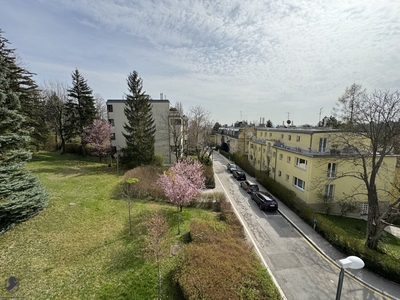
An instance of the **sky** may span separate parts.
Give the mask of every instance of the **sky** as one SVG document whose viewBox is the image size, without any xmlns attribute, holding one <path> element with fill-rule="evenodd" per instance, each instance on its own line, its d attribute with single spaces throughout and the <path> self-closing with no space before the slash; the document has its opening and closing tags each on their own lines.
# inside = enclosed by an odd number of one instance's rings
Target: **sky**
<svg viewBox="0 0 400 300">
<path fill-rule="evenodd" d="M 174 105 L 179 101 L 186 113 L 197 105 L 210 112 L 211 121 L 229 125 L 241 120 L 256 123 L 269 120 L 276 126 L 290 119 L 294 125 L 310 124 L 315 125 L 325 116 L 330 116 L 339 98 L 352 83 L 360 84 L 370 92 L 377 90 L 397 91 L 400 87 L 400 0 L 274 0 L 180 0 L 0 0 L 0 29 L 16 51 L 26 69 L 37 74 L 34 78 L 39 86 L 45 81 L 59 81 L 72 85 L 71 73 L 77 68 L 93 91 L 105 99 L 120 99 L 128 92 L 126 80 L 130 72 L 137 71 L 142 79 L 144 90 L 154 99 L 160 99 L 160 92 Z"/>
</svg>

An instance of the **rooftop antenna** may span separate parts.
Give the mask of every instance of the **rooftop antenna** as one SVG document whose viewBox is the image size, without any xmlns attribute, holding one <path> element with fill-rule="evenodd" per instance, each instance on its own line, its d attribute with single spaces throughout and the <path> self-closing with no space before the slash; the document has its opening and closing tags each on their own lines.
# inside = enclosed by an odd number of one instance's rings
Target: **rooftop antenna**
<svg viewBox="0 0 400 300">
<path fill-rule="evenodd" d="M 324 107 L 321 107 L 323 108 L 320 108 L 319 115 L 319 124 L 321 120 L 321 116 L 322 110 Z"/>
<path fill-rule="evenodd" d="M 244 120 L 242 118 L 242 111 L 240 111 L 240 121 Z"/>
</svg>

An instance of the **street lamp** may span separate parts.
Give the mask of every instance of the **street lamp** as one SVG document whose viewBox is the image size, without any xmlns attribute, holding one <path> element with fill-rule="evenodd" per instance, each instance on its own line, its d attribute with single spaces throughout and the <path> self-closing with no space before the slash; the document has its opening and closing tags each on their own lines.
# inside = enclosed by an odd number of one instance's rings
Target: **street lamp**
<svg viewBox="0 0 400 300">
<path fill-rule="evenodd" d="M 338 284 L 336 296 L 336 300 L 340 300 L 341 296 L 341 292 L 343 283 L 344 273 L 345 269 L 349 268 L 352 269 L 359 269 L 363 268 L 365 264 L 361 258 L 354 256 L 350 256 L 346 258 L 339 260 L 339 263 L 341 267 L 341 271 L 340 271 Z"/>
</svg>

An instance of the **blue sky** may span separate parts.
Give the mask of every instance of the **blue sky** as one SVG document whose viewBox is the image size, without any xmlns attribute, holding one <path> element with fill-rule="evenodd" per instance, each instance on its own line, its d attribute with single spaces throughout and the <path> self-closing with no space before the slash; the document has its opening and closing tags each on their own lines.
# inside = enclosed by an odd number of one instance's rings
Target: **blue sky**
<svg viewBox="0 0 400 300">
<path fill-rule="evenodd" d="M 261 118 L 270 119 L 276 126 L 289 118 L 297 125 L 318 123 L 320 111 L 328 116 L 347 86 L 357 82 L 371 92 L 376 89 L 396 91 L 400 86 L 400 0 L 335 0 L 304 1 L 298 0 L 268 1 L 205 0 L 201 1 L 124 0 L 1 0 L 0 27 L 28 70 L 37 74 L 35 79 L 39 85 L 45 80 L 56 80 L 71 84 L 71 74 L 77 67 L 95 93 L 106 99 L 120 98 L 127 92 L 126 77 L 135 69 L 143 79 L 144 89 L 153 99 L 159 99 L 161 92 L 174 104 L 181 101 L 185 110 L 195 106 L 201 106 L 210 111 L 212 120 L 227 125 L 241 119 L 258 123 Z"/>
</svg>

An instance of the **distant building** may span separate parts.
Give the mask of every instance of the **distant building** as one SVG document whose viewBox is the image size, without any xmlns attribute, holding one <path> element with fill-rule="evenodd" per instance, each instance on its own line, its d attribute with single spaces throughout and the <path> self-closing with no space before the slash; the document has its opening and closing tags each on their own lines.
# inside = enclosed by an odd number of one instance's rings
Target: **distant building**
<svg viewBox="0 0 400 300">
<path fill-rule="evenodd" d="M 156 125 L 155 140 L 155 154 L 162 154 L 166 164 L 173 164 L 176 160 L 175 152 L 177 147 L 183 148 L 186 139 L 185 134 L 185 129 L 186 119 L 175 109 L 171 106 L 170 101 L 166 99 L 160 100 L 154 100 L 152 99 L 149 101 L 152 106 L 152 116 Z M 124 110 L 126 100 L 120 99 L 110 99 L 106 101 L 107 107 L 108 120 L 113 127 L 113 131 L 111 140 L 113 149 L 115 151 L 122 149 L 126 146 L 126 142 L 122 133 L 125 132 L 123 127 L 127 120 Z"/>
<path fill-rule="evenodd" d="M 231 127 L 225 126 L 219 128 L 215 136 L 215 141 L 217 145 L 221 145 L 225 143 L 228 145 L 229 151 L 230 153 L 239 152 L 243 153 L 243 154 L 247 153 L 249 143 L 251 139 L 255 134 L 255 127 L 243 125 L 246 127 L 239 126 Z M 237 122 L 234 124 L 236 125 L 239 123 Z"/>
</svg>

